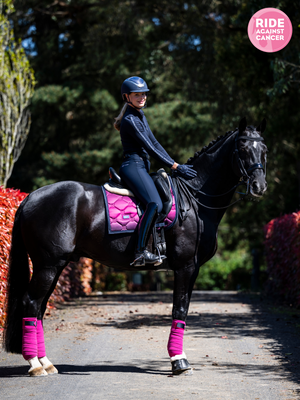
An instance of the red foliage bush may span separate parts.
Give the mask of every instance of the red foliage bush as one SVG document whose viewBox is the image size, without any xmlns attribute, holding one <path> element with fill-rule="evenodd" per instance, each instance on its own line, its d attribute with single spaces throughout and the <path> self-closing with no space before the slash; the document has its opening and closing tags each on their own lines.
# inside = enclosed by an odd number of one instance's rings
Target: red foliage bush
<svg viewBox="0 0 300 400">
<path fill-rule="evenodd" d="M 264 228 L 265 238 L 265 248 L 268 270 L 267 292 L 277 296 L 282 299 L 298 307 L 300 306 L 300 212 L 296 213 L 290 214 L 271 220 Z"/>
<path fill-rule="evenodd" d="M 0 327 L 2 327 L 5 317 L 5 304 L 7 289 L 7 280 L 9 256 L 11 240 L 11 236 L 13 225 L 15 213 L 19 205 L 22 201 L 27 195 L 27 193 L 23 193 L 19 190 L 9 189 L 5 189 L 2 187 L 0 187 Z"/>
<path fill-rule="evenodd" d="M 91 287 L 93 264 L 93 260 L 86 258 L 80 258 L 79 262 L 76 263 L 74 262 L 69 263 L 67 267 L 63 271 L 61 275 L 54 291 L 49 300 L 48 304 L 48 308 L 52 308 L 55 307 L 55 303 L 62 302 L 67 300 L 71 298 L 84 296 L 90 294 L 92 290 Z"/>
<path fill-rule="evenodd" d="M 11 235 L 16 211 L 21 202 L 29 194 L 20 192 L 20 190 L 8 189 L 4 189 L 0 186 L 0 329 L 4 327 L 5 313 L 5 307 L 7 291 L 7 279 L 9 263 L 9 255 L 11 243 Z M 57 302 L 62 302 L 72 297 L 83 296 L 91 293 L 92 268 L 93 270 L 92 260 L 83 258 L 77 263 L 70 263 L 63 271 L 60 277 L 57 285 L 48 303 L 48 307 L 53 308 Z"/>
</svg>

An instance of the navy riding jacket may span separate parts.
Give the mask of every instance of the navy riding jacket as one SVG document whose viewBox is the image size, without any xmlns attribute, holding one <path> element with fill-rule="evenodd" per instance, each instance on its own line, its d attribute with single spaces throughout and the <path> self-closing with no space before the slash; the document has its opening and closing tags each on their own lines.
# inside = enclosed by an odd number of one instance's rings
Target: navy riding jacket
<svg viewBox="0 0 300 400">
<path fill-rule="evenodd" d="M 174 163 L 174 161 L 157 140 L 151 131 L 143 111 L 139 111 L 129 105 L 122 119 L 120 129 L 121 140 L 123 146 L 124 154 L 137 152 L 135 153 L 142 155 L 149 155 L 171 168 Z"/>
</svg>

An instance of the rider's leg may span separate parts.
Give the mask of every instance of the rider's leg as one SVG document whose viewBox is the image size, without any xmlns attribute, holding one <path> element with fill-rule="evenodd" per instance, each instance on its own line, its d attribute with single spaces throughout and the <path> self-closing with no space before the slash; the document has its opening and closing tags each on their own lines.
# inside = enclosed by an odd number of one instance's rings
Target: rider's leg
<svg viewBox="0 0 300 400">
<path fill-rule="evenodd" d="M 135 255 L 135 259 L 133 265 L 136 266 L 143 266 L 146 264 L 154 264 L 160 260 L 158 256 L 151 253 L 146 249 L 147 243 L 153 227 L 157 217 L 157 204 L 152 202 L 147 204 L 146 209 L 139 223 L 138 232 L 138 241 Z"/>
<path fill-rule="evenodd" d="M 120 168 L 120 175 L 122 179 L 135 195 L 146 207 L 145 212 L 140 220 L 138 232 L 139 234 L 137 247 L 135 257 L 134 266 L 143 266 L 148 263 L 153 264 L 157 263 L 160 259 L 159 257 L 146 250 L 146 245 L 158 214 L 162 209 L 162 202 L 155 185 L 152 179 L 149 175 L 147 171 L 149 168 L 146 164 L 145 160 L 136 154 L 129 156 Z"/>
</svg>

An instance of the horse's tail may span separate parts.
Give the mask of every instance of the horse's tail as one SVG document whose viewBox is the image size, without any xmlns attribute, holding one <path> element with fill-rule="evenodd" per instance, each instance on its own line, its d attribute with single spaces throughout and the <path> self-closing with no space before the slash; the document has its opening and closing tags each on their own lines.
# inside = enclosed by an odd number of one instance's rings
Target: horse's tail
<svg viewBox="0 0 300 400">
<path fill-rule="evenodd" d="M 4 330 L 4 349 L 9 352 L 22 354 L 22 322 L 23 314 L 22 303 L 23 297 L 28 288 L 30 277 L 30 272 L 27 251 L 21 233 L 21 217 L 24 206 L 28 200 L 29 196 L 21 203 L 16 213 L 12 233 L 12 238 L 9 263 L 7 300 L 6 306 L 7 315 Z"/>
</svg>

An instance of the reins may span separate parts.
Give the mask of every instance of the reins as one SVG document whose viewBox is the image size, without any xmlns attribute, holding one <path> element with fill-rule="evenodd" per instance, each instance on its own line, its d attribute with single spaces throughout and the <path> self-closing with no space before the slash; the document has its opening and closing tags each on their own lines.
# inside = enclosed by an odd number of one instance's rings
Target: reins
<svg viewBox="0 0 300 400">
<path fill-rule="evenodd" d="M 246 183 L 245 181 L 241 181 L 227 192 L 219 195 L 210 195 L 198 190 L 191 185 L 190 185 L 181 177 L 177 176 L 172 178 L 172 181 L 177 194 L 178 206 L 182 213 L 182 220 L 186 219 L 188 210 L 185 206 L 184 199 L 182 193 L 185 194 L 190 206 L 192 206 L 191 198 L 198 204 L 208 209 L 214 210 L 218 210 L 225 209 L 231 206 L 244 199 L 245 196 L 249 194 L 249 187 L 250 185 L 249 178 Z M 202 203 L 190 192 L 189 188 L 194 190 L 198 193 L 204 194 L 209 197 L 220 197 L 225 195 L 236 189 L 238 186 L 247 184 L 247 189 L 246 193 L 242 193 L 238 192 L 237 193 L 242 195 L 242 197 L 228 205 L 221 207 L 211 207 L 206 205 Z"/>
</svg>

